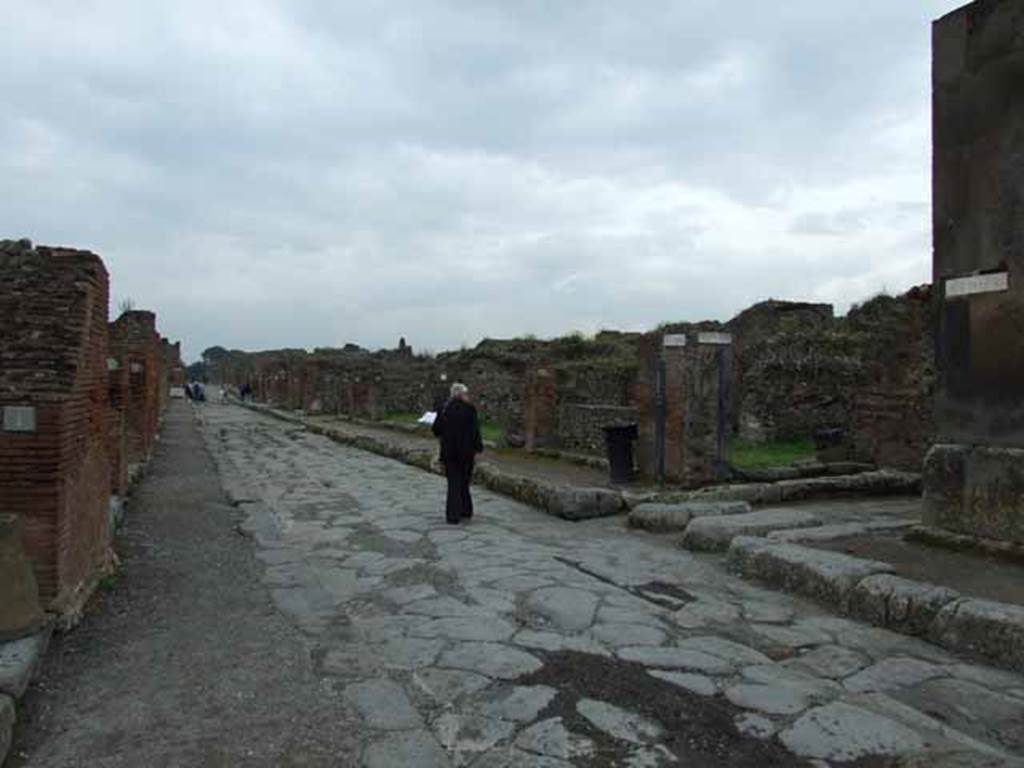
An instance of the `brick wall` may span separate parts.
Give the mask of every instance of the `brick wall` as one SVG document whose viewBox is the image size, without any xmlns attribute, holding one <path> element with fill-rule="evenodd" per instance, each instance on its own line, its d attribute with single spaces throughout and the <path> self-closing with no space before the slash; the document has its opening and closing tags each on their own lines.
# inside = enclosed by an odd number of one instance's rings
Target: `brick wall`
<svg viewBox="0 0 1024 768">
<path fill-rule="evenodd" d="M 0 406 L 35 407 L 35 430 L 30 432 L 0 431 L 0 513 L 15 513 L 22 517 L 26 552 L 31 560 L 44 604 L 58 606 L 95 574 L 109 554 L 110 416 L 107 372 L 108 342 L 107 330 L 108 276 L 102 261 L 91 252 L 35 247 L 26 242 L 3 242 L 0 251 Z"/>
<path fill-rule="evenodd" d="M 154 447 L 159 425 L 161 380 L 163 371 L 162 353 L 156 327 L 156 319 L 153 311 L 131 310 L 122 314 L 110 327 L 110 339 L 114 355 L 127 370 L 128 384 L 128 395 L 126 413 L 127 454 L 129 467 L 134 468 L 144 464 L 150 457 Z"/>
</svg>

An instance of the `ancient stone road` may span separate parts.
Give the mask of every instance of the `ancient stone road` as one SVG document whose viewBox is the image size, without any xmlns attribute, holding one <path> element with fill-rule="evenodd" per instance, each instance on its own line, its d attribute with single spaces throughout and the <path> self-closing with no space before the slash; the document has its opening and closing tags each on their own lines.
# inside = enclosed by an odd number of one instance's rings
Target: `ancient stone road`
<svg viewBox="0 0 1024 768">
<path fill-rule="evenodd" d="M 675 548 L 671 539 L 627 532 L 620 519 L 572 524 L 476 488 L 477 516 L 469 526 L 447 527 L 442 517 L 443 480 L 390 460 L 341 446 L 290 425 L 232 407 L 206 408 L 204 433 L 227 486 L 244 511 L 274 604 L 308 637 L 311 665 L 348 706 L 362 751 L 345 759 L 366 766 L 795 765 L 814 758 L 841 763 L 873 754 L 928 754 L 933 766 L 964 750 L 966 765 L 982 764 L 982 757 L 1024 753 L 1024 679 L 963 662 L 925 643 L 830 616 L 806 603 L 758 588 L 728 575 L 714 557 L 697 557 Z"/>
<path fill-rule="evenodd" d="M 442 521 L 443 479 L 233 406 L 208 405 L 197 429 L 182 402 L 172 408 L 154 465 L 135 497 L 121 545 L 126 563 L 117 589 L 105 594 L 80 628 L 56 642 L 16 732 L 15 766 L 471 766 L 475 768 L 594 766 L 727 766 L 897 764 L 872 755 L 906 755 L 929 767 L 999 765 L 1024 752 L 1024 678 L 962 662 L 928 644 L 830 616 L 813 605 L 757 587 L 726 574 L 717 556 L 696 556 L 676 548 L 674 538 L 631 532 L 619 518 L 572 524 L 477 488 L 477 518 L 466 527 L 449 527 Z M 200 439 L 201 435 L 236 507 L 222 497 Z"/>
</svg>

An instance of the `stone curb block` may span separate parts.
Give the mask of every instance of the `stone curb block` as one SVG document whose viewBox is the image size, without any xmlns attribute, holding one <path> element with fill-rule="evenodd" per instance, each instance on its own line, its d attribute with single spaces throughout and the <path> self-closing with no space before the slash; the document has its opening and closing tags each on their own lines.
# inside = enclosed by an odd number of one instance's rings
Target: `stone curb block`
<svg viewBox="0 0 1024 768">
<path fill-rule="evenodd" d="M 747 502 L 734 502 L 687 502 L 676 504 L 642 503 L 632 508 L 628 520 L 629 526 L 655 532 L 684 531 L 691 520 L 697 518 L 750 513 L 752 509 Z"/>
<path fill-rule="evenodd" d="M 49 642 L 52 630 L 48 629 L 35 635 L 6 643 L 0 644 L 0 694 L 5 694 L 15 699 L 21 698 L 32 679 L 38 671 Z"/>
<path fill-rule="evenodd" d="M 1018 672 L 1024 671 L 1024 606 L 1020 606 L 972 598 L 964 598 L 948 604 L 938 613 L 929 630 L 928 637 L 931 641 L 949 650 L 966 651 Z"/>
<path fill-rule="evenodd" d="M 743 514 L 714 517 L 699 517 L 692 520 L 686 528 L 680 545 L 692 551 L 717 552 L 729 550 L 731 541 L 737 537 L 760 537 L 772 531 L 787 529 L 816 527 L 821 525 L 820 518 L 803 510 L 789 509 L 769 509 Z"/>
<path fill-rule="evenodd" d="M 892 567 L 885 563 L 852 557 L 838 553 L 816 550 L 796 545 L 772 542 L 765 539 L 746 536 L 734 538 L 728 550 L 728 559 L 731 566 L 745 577 L 755 578 L 794 593 L 813 598 L 846 612 L 850 595 L 859 582 L 866 577 L 892 571 Z"/>
<path fill-rule="evenodd" d="M 651 500 L 669 503 L 689 501 L 745 501 L 755 506 L 761 506 L 806 499 L 849 496 L 918 495 L 921 490 L 921 474 L 884 469 L 848 475 L 832 475 L 819 477 L 713 486 L 689 492 L 662 494 Z"/>
<path fill-rule="evenodd" d="M 607 488 L 589 488 L 557 485 L 528 477 L 508 473 L 492 465 L 482 463 L 477 465 L 473 480 L 494 491 L 543 510 L 555 516 L 573 521 L 620 514 L 624 510 L 625 504 L 621 493 Z M 405 447 L 370 435 L 348 435 L 334 429 L 306 421 L 301 418 L 254 403 L 243 403 L 244 407 L 290 422 L 303 425 L 312 433 L 324 436 L 336 442 L 390 458 L 435 474 L 443 474 L 436 451 Z"/>
<path fill-rule="evenodd" d="M 852 615 L 873 624 L 911 635 L 925 635 L 942 609 L 960 598 L 960 594 L 951 589 L 887 574 L 878 574 L 864 579 L 855 587 L 850 597 L 849 610 Z"/>
</svg>

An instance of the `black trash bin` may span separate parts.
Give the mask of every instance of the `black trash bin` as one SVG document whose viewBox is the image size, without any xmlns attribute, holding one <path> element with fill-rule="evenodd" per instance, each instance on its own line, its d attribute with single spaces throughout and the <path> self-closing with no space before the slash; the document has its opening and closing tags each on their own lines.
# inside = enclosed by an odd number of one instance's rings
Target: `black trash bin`
<svg viewBox="0 0 1024 768">
<path fill-rule="evenodd" d="M 610 471 L 610 481 L 615 484 L 623 484 L 631 482 L 633 478 L 633 441 L 638 438 L 638 426 L 633 424 L 602 427 L 605 434 Z"/>
</svg>

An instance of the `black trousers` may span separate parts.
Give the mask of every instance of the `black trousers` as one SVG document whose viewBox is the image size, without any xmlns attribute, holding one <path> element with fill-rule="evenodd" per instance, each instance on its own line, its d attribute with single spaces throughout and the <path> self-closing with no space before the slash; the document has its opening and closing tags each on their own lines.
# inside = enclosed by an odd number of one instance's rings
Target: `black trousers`
<svg viewBox="0 0 1024 768">
<path fill-rule="evenodd" d="M 461 520 L 471 518 L 473 514 L 473 505 L 470 493 L 470 487 L 473 468 L 473 462 L 465 463 L 447 461 L 445 465 L 447 480 L 446 517 L 447 523 L 457 523 Z"/>
</svg>

